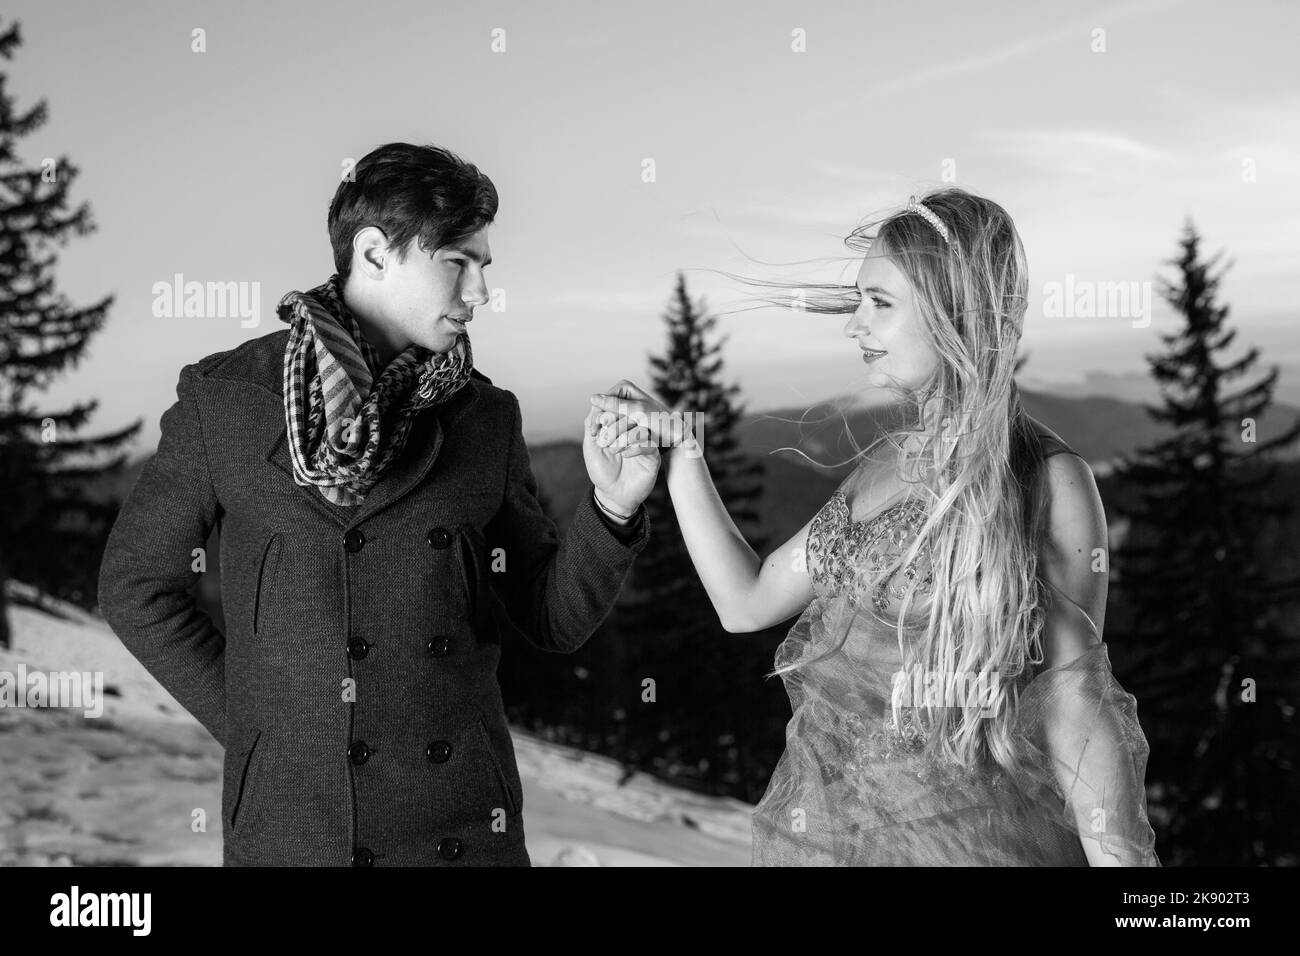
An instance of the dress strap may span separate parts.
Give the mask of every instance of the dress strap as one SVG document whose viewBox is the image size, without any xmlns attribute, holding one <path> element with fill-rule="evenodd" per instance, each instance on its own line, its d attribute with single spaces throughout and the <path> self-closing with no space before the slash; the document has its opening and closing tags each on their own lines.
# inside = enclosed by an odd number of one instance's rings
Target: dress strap
<svg viewBox="0 0 1300 956">
<path fill-rule="evenodd" d="M 1049 428 L 1031 417 L 1030 421 L 1038 433 L 1043 447 L 1042 457 L 1045 459 L 1057 454 L 1066 453 L 1078 455 L 1076 451 L 1065 442 L 1062 438 Z"/>
</svg>

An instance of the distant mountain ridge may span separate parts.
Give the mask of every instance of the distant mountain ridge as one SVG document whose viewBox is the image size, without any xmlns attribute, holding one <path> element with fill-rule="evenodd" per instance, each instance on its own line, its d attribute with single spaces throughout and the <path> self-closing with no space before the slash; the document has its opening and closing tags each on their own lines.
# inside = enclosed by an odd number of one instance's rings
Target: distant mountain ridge
<svg viewBox="0 0 1300 956">
<path fill-rule="evenodd" d="M 1159 388 L 1148 369 L 1123 371 L 1095 370 L 1086 372 L 1081 380 L 1070 382 L 1052 381 L 1038 378 L 1031 372 L 1024 375 L 1020 380 L 1025 387 L 1034 391 L 1046 391 L 1061 397 L 1076 398 L 1095 396 L 1111 397 L 1134 403 L 1154 403 L 1158 402 Z M 1282 362 L 1273 364 L 1280 371 L 1273 395 L 1275 402 L 1286 405 L 1300 406 L 1300 364 Z"/>
<path fill-rule="evenodd" d="M 869 411 L 849 408 L 841 420 L 828 399 L 804 409 L 781 409 L 745 415 L 737 434 L 742 448 L 765 463 L 767 492 L 760 507 L 763 527 L 773 534 L 792 534 L 822 504 L 850 469 L 854 448 L 845 434 L 845 421 L 858 442 L 865 446 L 875 431 Z M 1140 404 L 1103 396 L 1068 397 L 1022 388 L 1021 395 L 1028 413 L 1055 432 L 1088 461 L 1100 478 L 1110 472 L 1113 459 L 1156 441 L 1164 434 L 1164 427 L 1152 419 Z M 531 463 L 552 514 L 563 528 L 589 485 L 577 440 L 530 444 Z M 1279 434 L 1300 415 L 1300 409 L 1287 405 L 1273 405 L 1260 420 L 1258 431 L 1260 441 Z M 148 456 L 132 463 L 95 491 L 102 496 L 126 496 Z M 1293 447 L 1287 457 L 1300 458 L 1300 447 Z"/>
<path fill-rule="evenodd" d="M 1099 473 L 1110 473 L 1114 460 L 1161 440 L 1167 433 L 1167 427 L 1151 418 L 1142 404 L 1105 396 L 1064 396 L 1022 388 L 1020 392 L 1027 414 L 1053 430 Z M 757 414 L 746 419 L 741 432 L 742 445 L 753 454 L 766 455 L 779 447 L 794 446 L 819 462 L 832 463 L 846 460 L 855 449 L 845 435 L 845 421 L 838 416 L 829 400 L 804 409 L 786 409 Z M 1300 416 L 1300 409 L 1276 403 L 1266 411 L 1257 424 L 1258 440 L 1262 442 L 1287 430 Z M 870 411 L 852 408 L 844 413 L 850 433 L 864 446 L 876 432 Z M 1300 444 L 1284 457 L 1300 457 Z M 784 452 L 793 461 L 804 461 L 795 452 Z M 842 474 L 846 469 L 836 468 L 833 473 Z"/>
<path fill-rule="evenodd" d="M 738 442 L 749 454 L 762 460 L 766 469 L 764 492 L 758 503 L 760 526 L 776 545 L 794 533 L 825 503 L 834 489 L 851 470 L 855 448 L 845 433 L 846 427 L 863 448 L 876 431 L 869 411 L 849 408 L 842 418 L 827 400 L 803 409 L 784 409 L 746 415 L 738 429 Z M 1088 462 L 1101 481 L 1112 472 L 1114 459 L 1161 439 L 1166 428 L 1152 419 L 1141 405 L 1107 397 L 1063 397 L 1021 389 L 1022 400 L 1029 415 L 1054 431 Z M 558 525 L 565 527 L 588 485 L 579 441 L 546 442 L 529 448 L 532 466 Z M 1275 404 L 1257 425 L 1260 442 L 1280 433 L 1300 416 L 1298 408 Z M 1293 446 L 1288 457 L 1300 460 L 1300 446 Z"/>
</svg>

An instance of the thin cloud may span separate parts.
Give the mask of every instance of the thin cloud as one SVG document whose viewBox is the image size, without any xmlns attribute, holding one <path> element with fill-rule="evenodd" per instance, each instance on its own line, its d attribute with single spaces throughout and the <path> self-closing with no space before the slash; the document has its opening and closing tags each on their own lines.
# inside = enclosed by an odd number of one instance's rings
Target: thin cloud
<svg viewBox="0 0 1300 956">
<path fill-rule="evenodd" d="M 1018 40 L 981 54 L 924 67 L 902 76 L 873 85 L 864 91 L 813 109 L 803 115 L 804 122 L 826 121 L 844 112 L 859 111 L 863 105 L 881 98 L 895 96 L 946 81 L 983 72 L 1067 41 L 1078 42 L 1100 24 L 1108 26 L 1164 12 L 1172 7 L 1184 5 L 1184 0 L 1150 0 L 1146 3 L 1118 6 L 1081 20 L 1061 29 Z"/>
<path fill-rule="evenodd" d="M 1118 159 L 1141 162 L 1151 165 L 1173 165 L 1179 161 L 1178 157 L 1166 150 L 1156 148 L 1124 134 L 1108 130 L 1078 129 L 1074 130 L 981 130 L 975 136 L 993 152 L 1017 156 L 1035 155 L 1057 167 L 1063 157 L 1076 157 L 1092 163 Z"/>
</svg>

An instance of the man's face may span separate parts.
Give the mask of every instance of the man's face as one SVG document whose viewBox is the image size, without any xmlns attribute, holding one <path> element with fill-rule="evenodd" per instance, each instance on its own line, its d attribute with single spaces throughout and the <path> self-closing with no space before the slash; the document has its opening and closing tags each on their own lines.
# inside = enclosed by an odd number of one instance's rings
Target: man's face
<svg viewBox="0 0 1300 956">
<path fill-rule="evenodd" d="M 385 279 L 378 288 L 388 331 L 437 353 L 449 351 L 472 319 L 474 308 L 488 301 L 484 270 L 492 261 L 487 237 L 488 225 L 465 239 L 440 247 L 431 254 L 424 252 L 412 239 L 403 262 L 395 256 L 387 262 Z"/>
</svg>

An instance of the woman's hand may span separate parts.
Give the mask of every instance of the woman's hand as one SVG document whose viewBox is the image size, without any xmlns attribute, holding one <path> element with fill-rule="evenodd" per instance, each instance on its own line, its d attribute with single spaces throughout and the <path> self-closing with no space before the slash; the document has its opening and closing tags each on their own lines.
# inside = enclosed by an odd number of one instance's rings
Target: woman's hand
<svg viewBox="0 0 1300 956">
<path fill-rule="evenodd" d="M 597 415 L 596 422 L 600 429 L 598 444 L 621 450 L 654 447 L 672 447 L 692 444 L 697 438 L 688 414 L 670 410 L 660 399 L 628 380 L 622 380 L 607 392 L 591 396 L 591 403 Z M 632 450 L 631 455 L 645 452 Z"/>
</svg>

